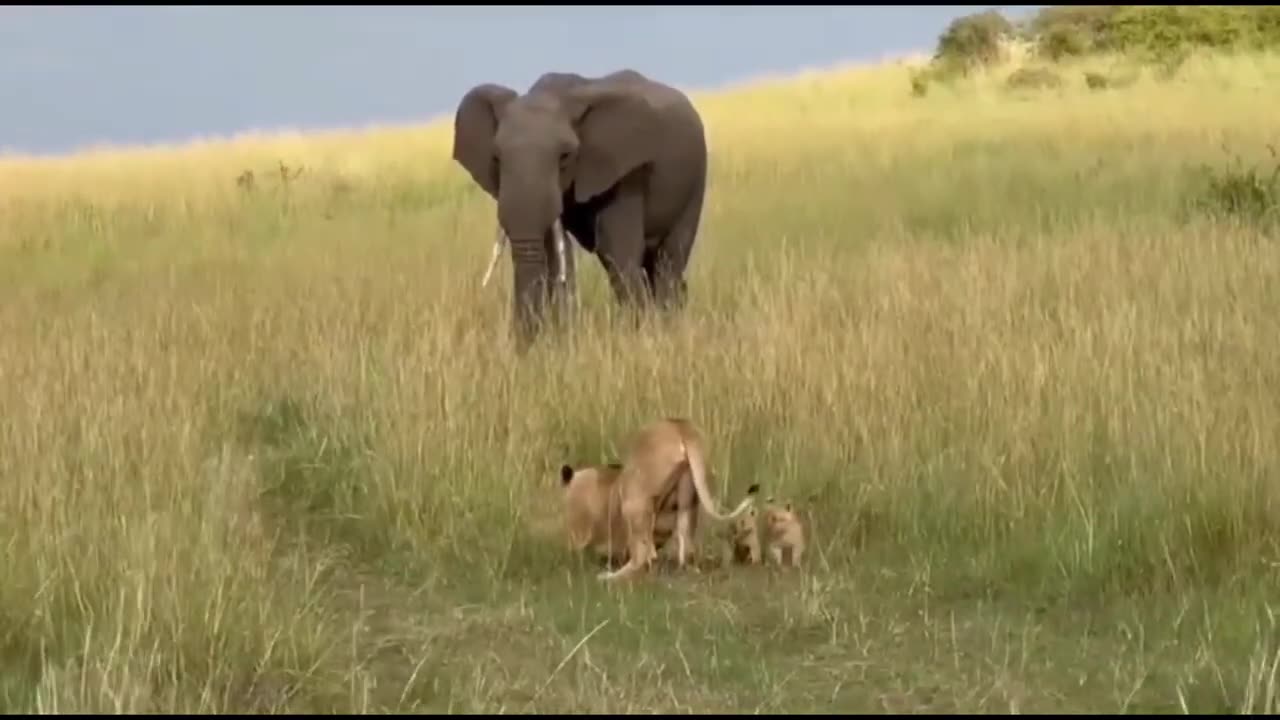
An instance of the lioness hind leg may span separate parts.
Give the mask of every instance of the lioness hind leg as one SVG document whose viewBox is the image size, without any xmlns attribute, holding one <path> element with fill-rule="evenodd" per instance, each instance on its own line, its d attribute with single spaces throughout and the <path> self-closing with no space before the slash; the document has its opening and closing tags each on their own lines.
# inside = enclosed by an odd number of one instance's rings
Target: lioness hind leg
<svg viewBox="0 0 1280 720">
<path fill-rule="evenodd" d="M 691 510 L 683 508 L 677 511 L 677 525 L 676 532 L 678 559 L 678 567 L 684 569 L 688 561 L 692 543 L 692 531 L 694 514 Z"/>
<path fill-rule="evenodd" d="M 646 498 L 638 498 L 625 500 L 621 509 L 628 530 L 630 556 L 627 563 L 617 571 L 601 573 L 598 577 L 603 580 L 610 581 L 625 579 L 649 569 L 657 554 L 653 541 L 653 531 L 655 517 L 651 502 Z"/>
<path fill-rule="evenodd" d="M 691 563 L 694 553 L 694 541 L 698 526 L 699 500 L 692 478 L 691 472 L 686 464 L 681 472 L 677 487 L 676 532 L 677 537 L 678 567 L 683 570 Z M 698 570 L 696 563 L 692 569 Z"/>
</svg>

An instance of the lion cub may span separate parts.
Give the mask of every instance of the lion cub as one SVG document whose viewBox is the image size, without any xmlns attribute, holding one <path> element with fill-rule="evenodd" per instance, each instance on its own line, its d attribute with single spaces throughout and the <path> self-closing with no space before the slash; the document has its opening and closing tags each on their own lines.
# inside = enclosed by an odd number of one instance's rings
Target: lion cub
<svg viewBox="0 0 1280 720">
<path fill-rule="evenodd" d="M 724 564 L 743 563 L 758 565 L 762 561 L 760 541 L 758 531 L 758 516 L 755 508 L 751 507 L 744 514 L 733 521 L 721 531 L 721 536 L 725 541 L 727 553 Z"/>
<path fill-rule="evenodd" d="M 769 497 L 764 508 L 765 532 L 770 557 L 780 566 L 784 565 L 784 550 L 788 552 L 791 567 L 798 567 L 806 545 L 804 527 L 790 501 L 780 503 Z"/>
<path fill-rule="evenodd" d="M 735 520 L 753 505 L 758 485 L 752 485 L 743 501 L 728 515 L 721 514 L 707 486 L 705 441 L 693 423 L 684 418 L 668 418 L 645 425 L 630 440 L 622 465 L 594 466 L 575 470 L 567 464 L 561 467 L 561 482 L 565 486 L 566 522 L 571 547 L 580 550 L 590 546 L 616 560 L 627 557 L 621 569 L 600 573 L 601 580 L 620 580 L 648 570 L 657 553 L 657 545 L 674 531 L 679 566 L 683 568 L 689 558 L 699 505 L 717 520 Z"/>
</svg>

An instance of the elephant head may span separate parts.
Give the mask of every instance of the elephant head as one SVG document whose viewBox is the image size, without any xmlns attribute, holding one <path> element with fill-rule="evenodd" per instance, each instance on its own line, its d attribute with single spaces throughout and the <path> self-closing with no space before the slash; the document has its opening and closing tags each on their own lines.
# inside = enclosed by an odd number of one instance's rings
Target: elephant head
<svg viewBox="0 0 1280 720">
<path fill-rule="evenodd" d="M 552 250 L 557 242 L 565 243 L 559 222 L 566 201 L 582 203 L 608 190 L 629 172 L 653 156 L 656 149 L 655 114 L 651 105 L 634 89 L 624 83 L 582 79 L 578 82 L 561 81 L 536 85 L 524 96 L 498 84 L 479 84 L 464 95 L 455 114 L 453 157 L 485 192 L 496 199 L 499 226 L 511 244 L 514 273 L 513 296 L 516 338 L 524 346 L 533 340 L 543 316 L 551 271 L 557 265 L 563 274 L 563 265 Z"/>
</svg>

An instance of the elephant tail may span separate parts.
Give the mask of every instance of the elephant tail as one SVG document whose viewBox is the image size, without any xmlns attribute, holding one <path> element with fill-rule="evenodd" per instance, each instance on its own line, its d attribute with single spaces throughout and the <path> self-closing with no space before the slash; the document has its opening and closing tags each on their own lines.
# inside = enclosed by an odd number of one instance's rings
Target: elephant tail
<svg viewBox="0 0 1280 720">
<path fill-rule="evenodd" d="M 698 498 L 710 515 L 719 520 L 731 520 L 742 514 L 753 504 L 755 495 L 759 489 L 758 484 L 754 484 L 747 490 L 747 497 L 742 500 L 734 510 L 726 515 L 722 515 L 707 485 L 707 477 L 704 448 L 702 439 L 695 429 L 686 421 L 672 420 L 678 427 L 682 446 Z"/>
</svg>

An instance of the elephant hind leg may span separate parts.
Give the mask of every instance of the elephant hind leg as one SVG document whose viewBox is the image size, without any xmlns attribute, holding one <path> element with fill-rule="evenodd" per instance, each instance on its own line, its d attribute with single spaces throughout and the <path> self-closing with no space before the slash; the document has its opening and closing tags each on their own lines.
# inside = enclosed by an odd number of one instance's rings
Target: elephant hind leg
<svg viewBox="0 0 1280 720">
<path fill-rule="evenodd" d="M 647 284 L 654 302 L 661 310 L 669 312 L 682 310 L 687 302 L 687 284 L 684 278 L 684 270 L 687 265 L 689 246 L 678 247 L 669 252 L 664 245 L 654 252 L 653 260 L 646 263 Z"/>
<path fill-rule="evenodd" d="M 646 288 L 650 297 L 656 300 L 657 296 L 657 288 L 658 274 L 657 265 L 659 253 L 657 246 L 661 243 L 661 239 L 657 238 L 648 239 L 647 237 L 646 241 L 649 247 L 644 254 L 642 264 L 645 274 Z"/>
<path fill-rule="evenodd" d="M 652 261 L 646 256 L 645 267 L 657 306 L 668 311 L 681 311 L 687 302 L 687 285 L 684 276 L 699 228 L 703 203 L 703 191 L 700 189 L 693 194 L 674 224 L 656 245 Z"/>
</svg>

